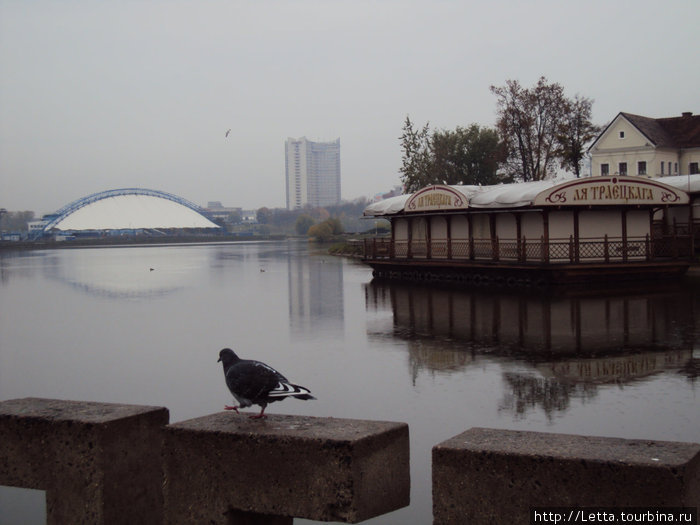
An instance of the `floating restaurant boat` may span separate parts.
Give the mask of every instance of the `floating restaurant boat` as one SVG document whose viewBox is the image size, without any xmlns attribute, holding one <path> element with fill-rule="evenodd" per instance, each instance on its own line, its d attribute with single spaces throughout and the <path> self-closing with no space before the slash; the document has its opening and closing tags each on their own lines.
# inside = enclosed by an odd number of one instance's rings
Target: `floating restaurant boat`
<svg viewBox="0 0 700 525">
<path fill-rule="evenodd" d="M 391 237 L 365 239 L 364 262 L 373 267 L 375 277 L 406 280 L 451 281 L 521 285 L 619 280 L 673 278 L 683 275 L 689 267 L 693 253 L 693 208 L 691 197 L 700 193 L 700 175 L 668 178 L 668 182 L 640 177 L 620 176 L 560 179 L 492 186 L 431 185 L 412 194 L 391 198 L 372 204 L 365 209 L 364 216 L 385 219 L 391 223 Z"/>
</svg>

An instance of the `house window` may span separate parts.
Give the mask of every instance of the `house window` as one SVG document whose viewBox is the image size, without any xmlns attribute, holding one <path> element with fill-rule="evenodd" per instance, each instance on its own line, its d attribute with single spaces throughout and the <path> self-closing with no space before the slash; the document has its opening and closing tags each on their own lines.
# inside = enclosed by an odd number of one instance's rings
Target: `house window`
<svg viewBox="0 0 700 525">
<path fill-rule="evenodd" d="M 664 175 L 664 169 L 665 163 L 662 161 L 660 164 L 660 169 L 661 175 Z"/>
<path fill-rule="evenodd" d="M 668 162 L 668 175 L 671 175 L 672 171 L 671 172 L 672 163 L 670 162 Z"/>
<path fill-rule="evenodd" d="M 618 171 L 620 175 L 627 175 L 627 164 L 626 162 L 623 162 L 619 163 L 619 169 Z"/>
<path fill-rule="evenodd" d="M 689 174 L 700 174 L 699 163 L 697 162 L 693 162 L 689 164 Z"/>
<path fill-rule="evenodd" d="M 645 175 L 647 174 L 647 170 L 646 161 L 639 161 L 638 164 L 638 175 Z"/>
<path fill-rule="evenodd" d="M 605 163 L 603 164 L 601 164 L 601 176 L 608 176 L 609 174 L 609 164 Z"/>
<path fill-rule="evenodd" d="M 623 131 L 619 131 L 619 137 L 620 139 L 624 139 L 625 137 L 625 132 Z"/>
<path fill-rule="evenodd" d="M 678 175 L 678 163 L 676 163 L 678 162 L 674 163 L 674 174 Z"/>
</svg>

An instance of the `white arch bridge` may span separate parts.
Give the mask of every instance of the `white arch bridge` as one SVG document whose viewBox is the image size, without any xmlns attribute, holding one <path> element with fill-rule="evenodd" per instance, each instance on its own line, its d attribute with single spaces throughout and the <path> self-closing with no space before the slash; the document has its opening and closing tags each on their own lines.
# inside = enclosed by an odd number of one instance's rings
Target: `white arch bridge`
<svg viewBox="0 0 700 525">
<path fill-rule="evenodd" d="M 220 227 L 203 215 L 203 209 L 195 204 L 175 195 L 156 190 L 137 188 L 126 188 L 105 191 L 86 196 L 70 203 L 52 214 L 44 216 L 45 225 L 34 233 L 34 238 L 52 234 L 58 231 L 71 232 L 88 231 L 127 230 L 188 229 L 219 229 Z"/>
</svg>

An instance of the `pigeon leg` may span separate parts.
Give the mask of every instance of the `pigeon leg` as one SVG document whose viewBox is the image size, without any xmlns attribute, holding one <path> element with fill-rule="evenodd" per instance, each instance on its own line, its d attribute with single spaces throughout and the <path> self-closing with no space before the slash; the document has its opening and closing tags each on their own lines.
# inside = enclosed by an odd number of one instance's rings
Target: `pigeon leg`
<svg viewBox="0 0 700 525">
<path fill-rule="evenodd" d="M 231 406 L 225 405 L 225 410 L 232 410 L 236 412 L 237 414 L 241 414 L 238 411 L 238 406 Z"/>
<path fill-rule="evenodd" d="M 250 419 L 262 419 L 268 417 L 264 415 L 264 411 L 266 407 L 267 406 L 263 406 L 260 413 L 256 415 L 249 416 Z"/>
</svg>

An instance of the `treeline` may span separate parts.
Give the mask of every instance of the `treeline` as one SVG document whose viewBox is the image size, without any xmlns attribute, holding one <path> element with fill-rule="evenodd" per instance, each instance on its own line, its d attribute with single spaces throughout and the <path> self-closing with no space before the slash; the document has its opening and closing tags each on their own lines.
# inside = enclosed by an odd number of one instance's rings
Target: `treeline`
<svg viewBox="0 0 700 525">
<path fill-rule="evenodd" d="M 297 210 L 288 210 L 284 208 L 270 208 L 264 207 L 257 210 L 257 231 L 268 234 L 279 233 L 298 235 L 307 235 L 325 240 L 333 236 L 346 232 L 363 232 L 374 227 L 373 222 L 361 219 L 363 211 L 370 202 L 367 198 L 362 197 L 351 201 L 344 201 L 337 205 L 324 207 L 308 207 Z"/>
<path fill-rule="evenodd" d="M 489 185 L 503 182 L 543 180 L 561 169 L 580 175 L 587 146 L 602 129 L 591 122 L 592 100 L 578 95 L 568 99 L 561 84 L 549 82 L 542 76 L 532 88 L 524 88 L 517 80 L 508 80 L 504 86 L 491 86 L 490 90 L 497 98 L 497 119 L 495 128 L 483 127 L 476 124 L 451 130 L 431 130 L 428 123 L 417 129 L 407 116 L 400 137 L 402 152 L 401 178 L 406 192 L 412 192 L 431 184 Z"/>
</svg>

